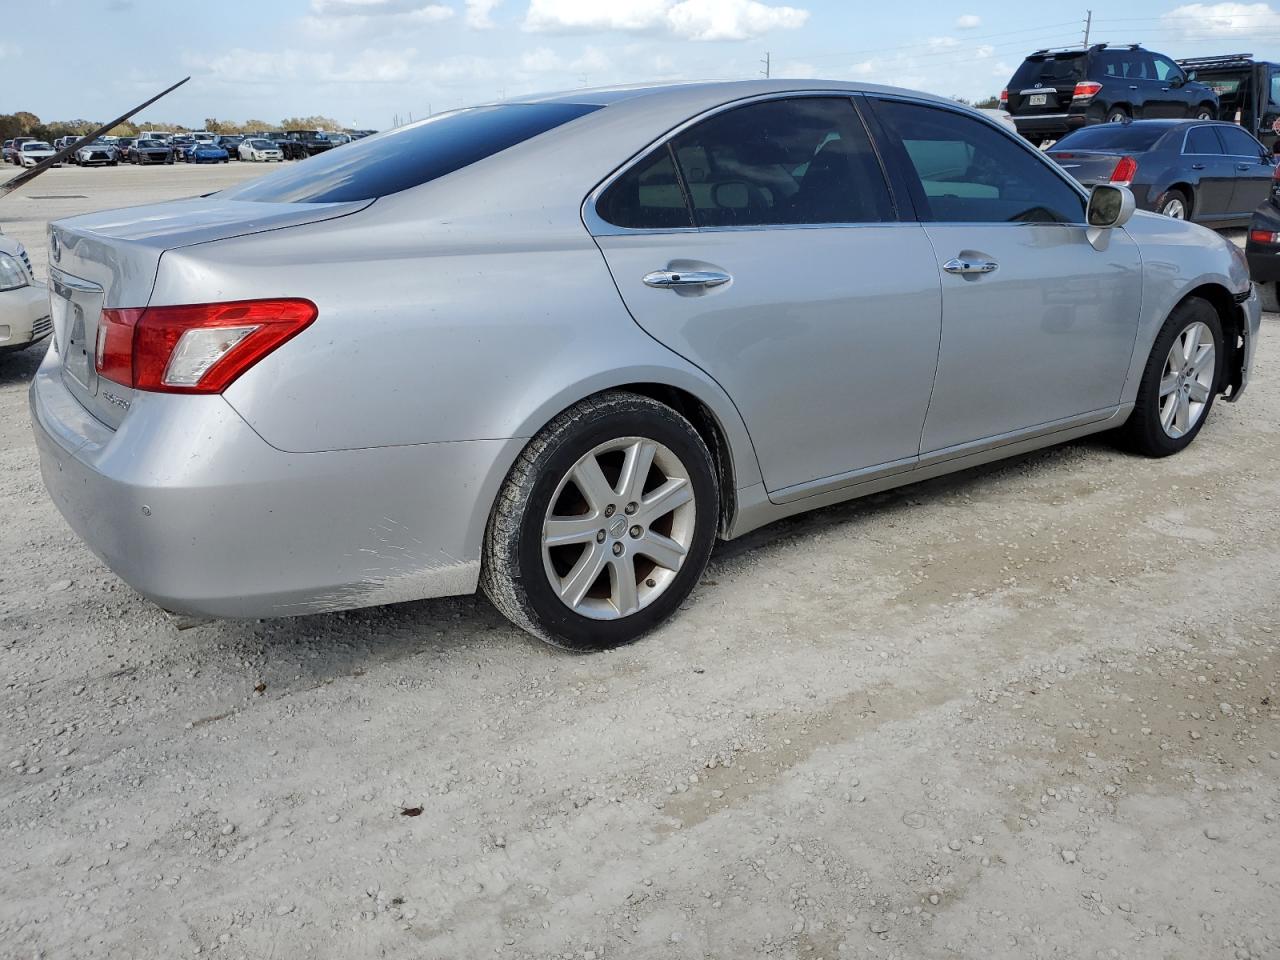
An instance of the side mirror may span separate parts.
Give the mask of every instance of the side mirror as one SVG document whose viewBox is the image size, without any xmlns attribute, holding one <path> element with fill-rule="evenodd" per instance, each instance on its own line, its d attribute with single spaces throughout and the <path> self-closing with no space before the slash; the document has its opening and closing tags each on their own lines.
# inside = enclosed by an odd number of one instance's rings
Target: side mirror
<svg viewBox="0 0 1280 960">
<path fill-rule="evenodd" d="M 1185 77 L 1176 75 L 1170 78 L 1169 83 L 1172 88 L 1178 88 L 1182 86 L 1187 82 Z"/>
<path fill-rule="evenodd" d="M 1094 186 L 1089 199 L 1086 216 L 1088 241 L 1097 249 L 1103 249 L 1106 244 L 1107 231 L 1113 228 L 1121 227 L 1129 221 L 1136 209 L 1136 201 L 1128 187 L 1106 184 Z"/>
</svg>

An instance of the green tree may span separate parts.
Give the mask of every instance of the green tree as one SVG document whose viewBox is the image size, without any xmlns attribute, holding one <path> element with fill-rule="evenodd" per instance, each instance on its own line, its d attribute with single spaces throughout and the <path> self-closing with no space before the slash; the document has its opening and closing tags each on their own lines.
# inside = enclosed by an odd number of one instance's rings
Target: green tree
<svg viewBox="0 0 1280 960">
<path fill-rule="evenodd" d="M 299 117 L 287 118 L 281 121 L 281 128 L 288 130 L 310 130 L 314 129 L 330 131 L 341 131 L 344 126 L 334 119 L 322 116 L 310 116 L 308 117 Z"/>
</svg>

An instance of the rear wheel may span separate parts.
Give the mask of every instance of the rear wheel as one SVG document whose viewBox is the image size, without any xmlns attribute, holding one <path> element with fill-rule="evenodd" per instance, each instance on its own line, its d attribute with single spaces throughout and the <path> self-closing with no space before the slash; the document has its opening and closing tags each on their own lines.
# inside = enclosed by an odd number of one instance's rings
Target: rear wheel
<svg viewBox="0 0 1280 960">
<path fill-rule="evenodd" d="M 487 526 L 481 584 L 496 607 L 517 625 L 551 644 L 582 651 L 610 648 L 633 641 L 671 616 L 692 590 L 708 561 L 718 525 L 718 489 L 710 452 L 693 426 L 675 410 L 642 395 L 619 392 L 590 397 L 561 414 L 529 443 L 506 480 Z"/>
<path fill-rule="evenodd" d="M 1199 106 L 1194 112 L 1194 117 L 1196 120 L 1205 121 L 1216 119 L 1214 109 L 1212 105 L 1206 103 Z"/>
<path fill-rule="evenodd" d="M 1159 195 L 1155 204 L 1156 212 L 1174 219 L 1189 219 L 1191 210 L 1191 203 L 1188 197 L 1181 189 L 1173 188 Z"/>
<path fill-rule="evenodd" d="M 1208 417 L 1218 391 L 1224 354 L 1221 322 L 1215 308 L 1205 300 L 1190 297 L 1174 309 L 1155 341 L 1141 380 L 1133 412 L 1122 430 L 1126 445 L 1137 452 L 1154 457 L 1163 457 L 1179 452 L 1192 442 Z"/>
<path fill-rule="evenodd" d="M 1130 115 L 1124 107 L 1121 106 L 1111 107 L 1106 116 L 1106 122 L 1111 123 L 1122 123 L 1130 119 Z"/>
</svg>

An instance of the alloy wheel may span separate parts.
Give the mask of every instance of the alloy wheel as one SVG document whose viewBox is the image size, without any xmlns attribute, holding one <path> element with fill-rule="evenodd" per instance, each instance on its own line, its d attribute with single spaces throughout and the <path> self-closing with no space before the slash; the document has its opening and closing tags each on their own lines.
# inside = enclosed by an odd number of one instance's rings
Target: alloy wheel
<svg viewBox="0 0 1280 960">
<path fill-rule="evenodd" d="M 1186 218 L 1186 211 L 1184 202 L 1180 199 L 1174 198 L 1168 201 L 1161 210 L 1162 214 L 1171 218 L 1181 220 Z"/>
<path fill-rule="evenodd" d="M 600 444 L 580 458 L 557 485 L 542 526 L 543 565 L 553 591 L 571 610 L 590 619 L 613 620 L 632 615 L 661 596 L 674 580 L 694 542 L 696 502 L 690 474 L 679 458 L 665 445 L 644 437 L 622 437 Z"/>
<path fill-rule="evenodd" d="M 1160 424 L 1170 438 L 1177 439 L 1188 433 L 1199 422 L 1211 397 L 1216 366 L 1216 350 L 1212 333 L 1206 324 L 1198 321 L 1188 325 L 1174 341 L 1167 356 L 1159 388 Z"/>
</svg>

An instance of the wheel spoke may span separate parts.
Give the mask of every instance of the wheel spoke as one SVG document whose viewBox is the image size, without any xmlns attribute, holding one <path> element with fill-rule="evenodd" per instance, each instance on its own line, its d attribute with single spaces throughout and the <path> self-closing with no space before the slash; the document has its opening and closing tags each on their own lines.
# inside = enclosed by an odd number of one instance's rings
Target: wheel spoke
<svg viewBox="0 0 1280 960">
<path fill-rule="evenodd" d="M 633 549 L 637 553 L 647 557 L 663 568 L 674 572 L 678 570 L 687 552 L 683 546 L 670 538 L 650 530 L 639 540 L 635 544 Z"/>
<path fill-rule="evenodd" d="M 555 547 L 594 542 L 601 523 L 599 515 L 594 514 L 577 517 L 564 517 L 552 516 L 545 521 L 543 540 L 546 547 Z"/>
<path fill-rule="evenodd" d="M 1162 426 L 1166 432 L 1172 435 L 1174 428 L 1174 421 L 1180 400 L 1179 396 L 1173 396 L 1167 399 L 1161 411 L 1160 417 Z"/>
<path fill-rule="evenodd" d="M 645 523 L 650 524 L 692 500 L 693 494 L 690 482 L 680 478 L 671 478 L 646 496 L 642 501 L 641 514 Z"/>
<path fill-rule="evenodd" d="M 1188 390 L 1190 400 L 1201 403 L 1206 402 L 1209 398 L 1209 389 L 1205 386 L 1197 381 L 1188 381 Z"/>
<path fill-rule="evenodd" d="M 1178 387 L 1178 376 L 1175 374 L 1165 376 L 1161 381 L 1159 389 L 1159 396 L 1164 397 L 1174 392 Z"/>
<path fill-rule="evenodd" d="M 643 493 L 643 489 L 657 451 L 657 444 L 647 440 L 636 440 L 626 451 L 619 481 L 619 489 L 622 497 L 629 501 L 638 501 Z"/>
<path fill-rule="evenodd" d="M 1189 427 L 1189 402 L 1185 394 L 1180 394 L 1177 399 L 1175 422 L 1175 428 L 1180 435 L 1185 434 Z"/>
<path fill-rule="evenodd" d="M 577 464 L 572 473 L 573 481 L 595 512 L 601 511 L 616 498 L 616 493 L 605 477 L 596 458 L 592 456 L 585 458 Z"/>
<path fill-rule="evenodd" d="M 1188 377 L 1198 377 L 1208 368 L 1213 368 L 1215 357 L 1215 350 L 1212 344 L 1201 346 L 1199 351 L 1189 365 L 1188 372 Z"/>
<path fill-rule="evenodd" d="M 592 586 L 598 579 L 605 565 L 609 555 L 604 546 L 592 543 L 583 553 L 569 573 L 562 581 L 560 590 L 561 598 L 573 608 L 579 606 Z"/>
<path fill-rule="evenodd" d="M 638 592 L 633 558 L 627 554 L 611 559 L 609 564 L 611 579 L 611 602 L 620 616 L 625 616 L 634 612 L 639 607 Z"/>
</svg>

